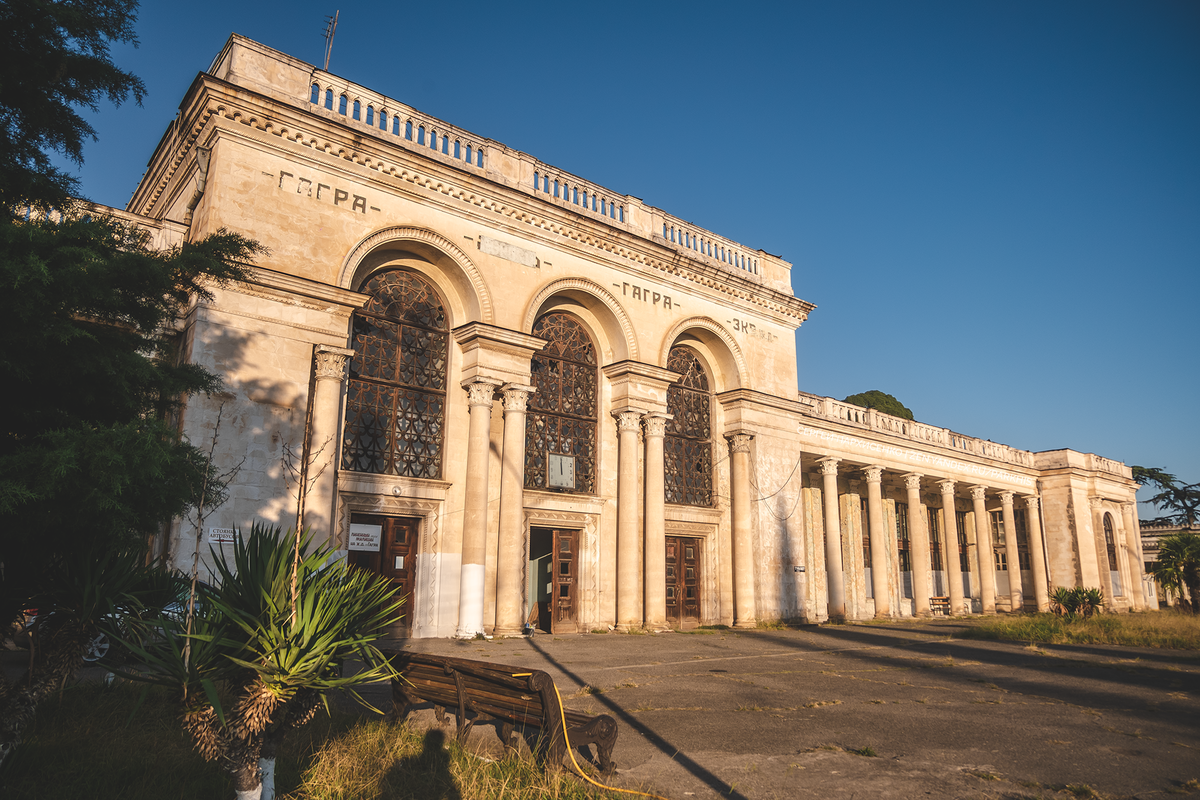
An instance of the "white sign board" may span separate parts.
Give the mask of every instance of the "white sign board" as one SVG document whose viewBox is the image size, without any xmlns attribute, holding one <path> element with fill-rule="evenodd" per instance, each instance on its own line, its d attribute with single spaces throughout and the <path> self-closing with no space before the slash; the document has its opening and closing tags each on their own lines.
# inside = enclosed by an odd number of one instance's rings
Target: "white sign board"
<svg viewBox="0 0 1200 800">
<path fill-rule="evenodd" d="M 234 543 L 236 535 L 235 529 L 231 528 L 208 528 L 208 542 L 216 544 L 230 544 Z"/>
<path fill-rule="evenodd" d="M 380 548 L 382 529 L 381 525 L 354 523 L 350 525 L 348 549 L 354 551 L 361 551 L 378 552 Z"/>
</svg>

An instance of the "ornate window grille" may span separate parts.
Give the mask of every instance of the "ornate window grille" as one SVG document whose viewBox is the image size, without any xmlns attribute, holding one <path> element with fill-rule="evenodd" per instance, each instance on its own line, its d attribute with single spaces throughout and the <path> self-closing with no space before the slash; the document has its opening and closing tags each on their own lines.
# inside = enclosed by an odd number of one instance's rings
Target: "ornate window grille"
<svg viewBox="0 0 1200 800">
<path fill-rule="evenodd" d="M 581 323 L 567 313 L 551 312 L 538 319 L 531 330 L 532 335 L 549 341 L 546 348 L 533 356 L 531 366 L 531 383 L 537 389 L 530 397 L 526 425 L 525 486 L 532 489 L 548 489 L 548 455 L 560 455 L 574 458 L 574 488 L 561 490 L 588 494 L 596 492 L 596 455 L 598 367 L 595 347 Z"/>
<path fill-rule="evenodd" d="M 928 529 L 930 544 L 931 568 L 935 571 L 940 571 L 944 569 L 943 562 L 941 542 L 941 531 L 937 509 L 933 507 L 927 507 Z"/>
<path fill-rule="evenodd" d="M 1015 528 L 1017 536 L 1018 548 L 1019 568 L 1026 571 L 1031 570 L 1031 560 L 1029 546 L 1029 533 L 1026 513 L 1024 509 L 1015 509 L 1014 514 Z"/>
<path fill-rule="evenodd" d="M 712 457 L 711 424 L 712 392 L 705 369 L 694 351 L 684 346 L 675 346 L 669 352 L 667 369 L 681 374 L 681 379 L 667 389 L 667 412 L 674 416 L 667 425 L 664 441 L 665 497 L 667 503 L 698 506 L 712 506 Z"/>
<path fill-rule="evenodd" d="M 352 346 L 355 351 L 350 368 L 342 465 L 346 470 L 420 478 L 441 477 L 446 393 L 448 338 L 446 314 L 441 300 L 431 285 L 416 274 L 390 269 L 373 275 L 359 291 L 372 297 L 354 316 Z"/>
</svg>

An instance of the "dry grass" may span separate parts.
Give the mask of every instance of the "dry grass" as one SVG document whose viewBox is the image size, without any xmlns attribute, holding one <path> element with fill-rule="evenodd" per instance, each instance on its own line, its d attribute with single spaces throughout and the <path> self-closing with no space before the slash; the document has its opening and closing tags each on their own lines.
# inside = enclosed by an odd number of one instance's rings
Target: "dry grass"
<svg viewBox="0 0 1200 800">
<path fill-rule="evenodd" d="M 91 683 L 69 688 L 43 704 L 25 742 L 7 761 L 0 776 L 3 798 L 87 797 L 96 800 L 135 800 L 168 797 L 186 800 L 233 796 L 231 782 L 218 765 L 204 762 L 182 733 L 174 705 L 163 691 L 152 689 L 143 696 L 143 687 L 120 684 L 109 689 Z M 480 798 L 579 800 L 620 796 L 595 789 L 567 771 L 541 770 L 528 756 L 489 761 L 467 753 L 452 740 L 443 748 L 441 730 L 430 736 L 403 726 L 335 710 L 331 718 L 323 713 L 284 740 L 277 762 L 277 786 L 281 800 L 333 800 L 337 798 Z"/>
<path fill-rule="evenodd" d="M 1034 642 L 1056 644 L 1104 644 L 1167 649 L 1200 650 L 1200 617 L 1174 611 L 1152 611 L 1140 613 L 1099 615 L 1091 618 L 1071 621 L 1049 614 L 1034 614 L 1008 618 L 991 618 L 975 621 L 954 635 L 963 638 Z"/>
</svg>

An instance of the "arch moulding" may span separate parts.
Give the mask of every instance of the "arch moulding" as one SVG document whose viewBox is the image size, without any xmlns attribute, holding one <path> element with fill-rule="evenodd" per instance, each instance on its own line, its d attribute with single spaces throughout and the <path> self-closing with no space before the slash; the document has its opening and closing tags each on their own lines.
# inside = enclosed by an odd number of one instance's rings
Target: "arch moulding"
<svg viewBox="0 0 1200 800">
<path fill-rule="evenodd" d="M 478 304 L 480 321 L 494 325 L 494 306 L 489 290 L 478 268 L 464 251 L 446 237 L 427 229 L 407 226 L 397 226 L 378 231 L 361 240 L 347 255 L 342 264 L 337 284 L 342 288 L 350 289 L 358 267 L 365 257 L 386 245 L 408 242 L 415 242 L 437 250 L 455 264 L 469 282 L 475 293 L 475 300 Z"/>
<path fill-rule="evenodd" d="M 598 301 L 611 313 L 620 329 L 627 352 L 626 359 L 638 361 L 639 347 L 633 325 L 616 297 L 599 284 L 589 280 L 580 278 L 567 278 L 558 280 L 546 286 L 536 294 L 528 306 L 522 325 L 522 333 L 531 331 L 540 310 L 547 300 L 558 294 L 584 293 Z"/>
<path fill-rule="evenodd" d="M 722 342 L 736 369 L 738 386 L 746 386 L 747 367 L 744 356 L 735 340 L 725 327 L 709 317 L 692 317 L 681 321 L 671 328 L 665 337 L 658 364 L 665 365 L 668 361 L 670 350 L 680 336 L 690 330 L 703 329 Z"/>
</svg>

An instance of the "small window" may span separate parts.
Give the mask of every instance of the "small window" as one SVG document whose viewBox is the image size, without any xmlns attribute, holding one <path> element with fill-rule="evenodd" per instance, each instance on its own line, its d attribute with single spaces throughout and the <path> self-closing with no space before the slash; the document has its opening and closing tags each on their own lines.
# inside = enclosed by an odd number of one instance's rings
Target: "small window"
<svg viewBox="0 0 1200 800">
<path fill-rule="evenodd" d="M 483 161 L 484 157 L 482 149 L 478 149 L 476 153 L 477 159 L 477 166 L 483 167 Z"/>
<path fill-rule="evenodd" d="M 374 125 L 374 110 L 372 106 L 368 105 L 366 110 L 366 114 L 365 121 L 367 125 Z"/>
<path fill-rule="evenodd" d="M 456 159 L 461 159 L 461 143 L 458 139 L 454 142 L 454 146 L 453 157 Z"/>
<path fill-rule="evenodd" d="M 416 143 L 420 145 L 425 145 L 425 130 L 423 126 L 419 126 L 417 130 L 417 136 Z"/>
<path fill-rule="evenodd" d="M 320 89 L 318 84 L 314 83 L 311 87 L 310 103 L 315 104 L 319 103 L 320 95 Z"/>
<path fill-rule="evenodd" d="M 348 99 L 345 95 L 341 95 L 339 99 L 338 109 L 338 113 L 342 115 L 347 115 Z"/>
<path fill-rule="evenodd" d="M 325 95 L 325 108 L 332 110 L 333 108 L 333 94 L 332 89 L 327 89 Z"/>
<path fill-rule="evenodd" d="M 411 141 L 413 138 L 413 125 L 411 119 L 405 123 L 405 138 Z"/>
<path fill-rule="evenodd" d="M 361 120 L 361 106 L 360 101 L 356 100 L 353 103 L 352 118 L 355 120 Z"/>
<path fill-rule="evenodd" d="M 398 116 L 393 117 L 392 133 L 397 136 L 401 135 L 400 120 Z"/>
<path fill-rule="evenodd" d="M 466 149 L 466 161 L 471 164 L 472 158 L 472 146 L 467 144 Z"/>
</svg>

